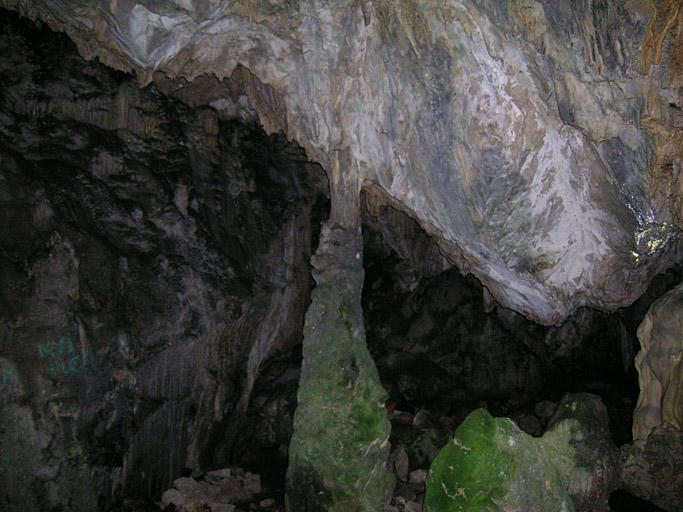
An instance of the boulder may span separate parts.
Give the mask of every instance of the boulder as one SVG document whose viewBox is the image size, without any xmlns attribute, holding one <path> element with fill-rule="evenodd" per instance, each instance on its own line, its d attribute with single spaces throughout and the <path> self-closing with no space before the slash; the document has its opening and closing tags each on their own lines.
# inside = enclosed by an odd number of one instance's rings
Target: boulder
<svg viewBox="0 0 683 512">
<path fill-rule="evenodd" d="M 607 510 L 607 499 L 617 482 L 616 469 L 616 449 L 609 442 L 605 409 L 597 397 L 590 395 L 566 395 L 561 403 L 548 431 L 539 439 L 522 432 L 509 418 L 493 418 L 486 410 L 478 409 L 471 413 L 457 429 L 453 437 L 440 452 L 431 467 L 427 480 L 427 493 L 424 506 L 427 512 L 534 510 L 542 511 Z M 591 452 L 596 454 L 594 461 Z"/>
<path fill-rule="evenodd" d="M 650 502 L 671 512 L 680 512 L 683 508 L 683 433 L 669 424 L 665 424 L 654 428 L 646 439 L 637 440 L 621 448 L 622 458 L 622 487 L 634 495 Z"/>
<path fill-rule="evenodd" d="M 577 510 L 593 511 L 606 506 L 610 493 L 617 487 L 619 480 L 618 466 L 619 454 L 610 437 L 609 424 L 606 407 L 598 396 L 586 393 L 565 395 L 551 419 L 543 439 L 546 443 L 552 443 L 561 451 L 569 454 L 574 459 L 567 475 L 567 488 Z"/>
</svg>

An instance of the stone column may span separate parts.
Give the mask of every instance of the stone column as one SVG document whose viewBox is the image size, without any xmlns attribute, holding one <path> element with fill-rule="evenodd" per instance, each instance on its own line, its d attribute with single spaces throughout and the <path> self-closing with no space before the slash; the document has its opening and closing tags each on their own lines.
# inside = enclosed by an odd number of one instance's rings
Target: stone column
<svg viewBox="0 0 683 512">
<path fill-rule="evenodd" d="M 305 319 L 303 349 L 303 362 L 298 394 L 298 404 L 294 419 L 294 431 L 289 450 L 289 466 L 287 476 L 287 507 L 290 512 L 374 512 L 388 502 L 393 486 L 393 478 L 386 469 L 385 463 L 389 454 L 390 425 L 384 407 L 387 395 L 380 382 L 376 368 L 366 345 L 361 300 L 364 273 L 362 263 L 362 239 L 358 190 L 351 175 L 341 173 L 339 153 L 330 173 L 332 208 L 330 219 L 323 228 L 318 249 L 312 258 L 313 274 L 316 284 Z"/>
</svg>

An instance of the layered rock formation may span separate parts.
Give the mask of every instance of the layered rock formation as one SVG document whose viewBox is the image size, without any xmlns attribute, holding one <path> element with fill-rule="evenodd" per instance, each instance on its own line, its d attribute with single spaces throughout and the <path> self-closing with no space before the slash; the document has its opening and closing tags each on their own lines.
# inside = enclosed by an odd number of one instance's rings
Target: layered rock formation
<svg viewBox="0 0 683 512">
<path fill-rule="evenodd" d="M 1 3 L 68 33 L 86 58 L 96 57 L 115 68 L 135 71 L 142 85 L 150 82 L 157 71 L 191 80 L 206 75 L 229 78 L 239 65 L 248 68 L 259 80 L 249 79 L 248 97 L 267 131 L 282 131 L 302 144 L 311 158 L 321 163 L 334 181 L 378 186 L 437 239 L 452 264 L 479 277 L 500 303 L 544 323 L 558 323 L 582 303 L 608 309 L 631 303 L 644 289 L 652 274 L 668 264 L 678 235 L 681 108 L 681 8 L 677 0 L 586 3 L 524 0 L 424 2 L 361 1 L 160 3 L 128 1 L 96 4 L 7 1 Z M 333 167 L 340 151 L 347 155 L 343 169 Z M 220 96 L 210 100 L 219 109 L 228 103 Z"/>
</svg>

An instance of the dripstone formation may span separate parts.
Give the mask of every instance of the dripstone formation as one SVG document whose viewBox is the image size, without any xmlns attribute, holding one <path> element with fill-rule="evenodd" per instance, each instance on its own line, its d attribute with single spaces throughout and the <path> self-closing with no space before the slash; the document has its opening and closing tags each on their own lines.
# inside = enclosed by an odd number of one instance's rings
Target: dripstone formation
<svg viewBox="0 0 683 512">
<path fill-rule="evenodd" d="M 10 510 L 125 510 L 209 506 L 217 510 L 362 511 L 416 512 L 423 505 L 431 512 L 463 508 L 586 510 L 607 504 L 615 488 L 673 511 L 682 506 L 677 476 L 683 409 L 680 278 L 683 217 L 683 6 L 679 0 L 351 0 L 53 1 L 0 0 L 0 227 L 0 356 L 0 508 Z M 635 333 L 638 323 L 640 394 L 633 418 Z M 619 438 L 619 453 L 610 437 L 632 429 L 635 441 Z M 496 418 L 487 409 L 500 409 L 516 420 Z"/>
</svg>

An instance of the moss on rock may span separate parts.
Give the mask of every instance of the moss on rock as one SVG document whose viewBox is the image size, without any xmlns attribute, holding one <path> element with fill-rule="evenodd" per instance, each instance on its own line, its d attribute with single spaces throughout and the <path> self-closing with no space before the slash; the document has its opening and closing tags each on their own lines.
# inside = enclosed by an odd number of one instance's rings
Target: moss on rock
<svg viewBox="0 0 683 512">
<path fill-rule="evenodd" d="M 523 432 L 508 418 L 493 418 L 486 410 L 478 409 L 469 415 L 456 431 L 452 439 L 441 451 L 432 465 L 427 481 L 426 512 L 438 512 L 501 511 L 506 510 L 573 511 L 572 502 L 564 488 L 560 472 L 552 465 L 543 460 L 543 449 L 534 439 Z"/>
<path fill-rule="evenodd" d="M 362 284 L 362 268 L 342 264 L 332 255 L 333 262 L 316 277 L 318 285 L 314 291 L 304 327 L 303 362 L 298 394 L 298 404 L 294 419 L 294 431 L 289 450 L 290 459 L 287 480 L 287 502 L 289 510 L 300 512 L 374 512 L 388 501 L 393 487 L 393 478 L 384 467 L 391 447 L 389 443 L 390 425 L 384 405 L 388 397 L 380 382 L 374 362 L 366 347 L 360 301 L 360 288 Z M 332 246 L 337 250 L 346 245 L 322 243 L 323 253 Z M 344 234 L 327 232 L 328 236 Z"/>
<path fill-rule="evenodd" d="M 450 442 L 442 449 L 432 465 L 427 481 L 426 512 L 508 511 L 515 510 L 553 512 L 575 511 L 575 499 L 578 510 L 601 510 L 616 482 L 616 452 L 608 437 L 604 407 L 598 398 L 591 395 L 567 395 L 561 403 L 549 430 L 542 438 L 533 438 L 522 431 L 508 418 L 493 418 L 486 410 L 480 409 L 473 411 L 458 428 Z"/>
</svg>

